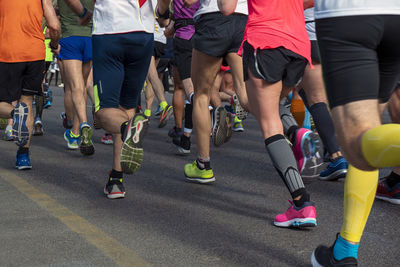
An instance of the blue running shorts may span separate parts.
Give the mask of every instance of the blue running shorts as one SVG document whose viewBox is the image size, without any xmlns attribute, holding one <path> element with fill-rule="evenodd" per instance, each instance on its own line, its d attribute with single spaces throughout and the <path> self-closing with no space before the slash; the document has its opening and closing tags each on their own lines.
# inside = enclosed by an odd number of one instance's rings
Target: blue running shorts
<svg viewBox="0 0 400 267">
<path fill-rule="evenodd" d="M 92 60 L 92 42 L 91 37 L 75 36 L 71 36 L 64 38 L 60 39 L 59 43 L 61 47 L 60 52 L 58 58 L 62 60 L 79 60 L 85 63 Z"/>
<path fill-rule="evenodd" d="M 128 33 L 118 34 L 92 35 L 93 49 L 94 91 L 96 111 L 102 108 L 118 108 L 121 106 L 126 109 L 136 108 L 139 103 L 139 97 L 147 75 L 154 45 L 154 38 L 152 33 L 140 32 L 132 32 Z"/>
</svg>

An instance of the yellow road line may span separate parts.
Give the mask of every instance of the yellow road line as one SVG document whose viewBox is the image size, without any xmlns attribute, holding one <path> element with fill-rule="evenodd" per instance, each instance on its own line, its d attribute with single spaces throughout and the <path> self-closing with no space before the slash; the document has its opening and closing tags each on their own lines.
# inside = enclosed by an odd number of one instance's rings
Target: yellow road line
<svg viewBox="0 0 400 267">
<path fill-rule="evenodd" d="M 63 223 L 74 232 L 78 234 L 102 252 L 119 266 L 136 266 L 140 267 L 145 266 L 152 266 L 131 250 L 123 245 L 100 229 L 62 205 L 48 195 L 42 192 L 20 177 L 10 171 L 0 168 L 0 177 L 7 182 L 12 185 L 21 192 L 46 211 Z"/>
</svg>

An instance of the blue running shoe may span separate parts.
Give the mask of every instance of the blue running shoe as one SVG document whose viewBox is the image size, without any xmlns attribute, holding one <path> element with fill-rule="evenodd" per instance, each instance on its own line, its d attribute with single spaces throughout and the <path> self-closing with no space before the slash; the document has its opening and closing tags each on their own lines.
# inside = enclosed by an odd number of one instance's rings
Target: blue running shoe
<svg viewBox="0 0 400 267">
<path fill-rule="evenodd" d="M 71 150 L 79 149 L 79 136 L 76 136 L 72 134 L 71 129 L 67 129 L 64 134 L 64 138 L 67 143 L 68 149 L 73 149 Z"/>
<path fill-rule="evenodd" d="M 348 168 L 348 163 L 346 159 L 342 157 L 341 157 L 333 161 L 331 160 L 328 165 L 326 170 L 320 173 L 319 179 L 325 181 L 332 181 L 337 180 L 340 178 L 344 178 L 346 175 Z"/>
<path fill-rule="evenodd" d="M 159 105 L 158 107 L 154 114 L 156 116 L 160 116 L 162 112 L 161 108 Z"/>
<path fill-rule="evenodd" d="M 22 153 L 24 154 L 17 154 L 16 159 L 16 167 L 19 171 L 20 170 L 32 169 L 32 164 L 31 166 L 29 154 Z"/>
<path fill-rule="evenodd" d="M 28 108 L 26 104 L 22 102 L 19 102 L 14 109 L 12 133 L 14 137 L 14 140 L 18 146 L 25 146 L 27 143 L 29 139 L 29 131 L 26 123 L 28 115 Z"/>
</svg>

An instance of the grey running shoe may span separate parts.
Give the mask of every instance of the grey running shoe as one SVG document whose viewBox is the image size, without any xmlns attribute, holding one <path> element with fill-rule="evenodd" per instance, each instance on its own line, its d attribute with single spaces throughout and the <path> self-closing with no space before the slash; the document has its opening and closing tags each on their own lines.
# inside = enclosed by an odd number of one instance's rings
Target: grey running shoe
<svg viewBox="0 0 400 267">
<path fill-rule="evenodd" d="M 226 140 L 228 136 L 228 113 L 225 108 L 221 107 L 217 107 L 213 112 L 212 117 L 213 115 L 212 136 L 213 142 L 215 146 L 220 146 L 225 143 Z"/>
<path fill-rule="evenodd" d="M 239 99 L 235 93 L 232 98 L 233 98 L 233 104 L 234 111 L 237 117 L 241 120 L 243 120 L 247 118 L 248 112 L 244 110 L 242 106 L 240 104 Z"/>
</svg>

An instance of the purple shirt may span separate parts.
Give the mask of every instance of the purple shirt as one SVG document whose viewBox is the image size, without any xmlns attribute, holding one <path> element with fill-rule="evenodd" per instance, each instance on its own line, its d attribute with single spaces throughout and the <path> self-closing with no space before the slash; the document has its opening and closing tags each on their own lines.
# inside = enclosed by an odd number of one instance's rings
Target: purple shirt
<svg viewBox="0 0 400 267">
<path fill-rule="evenodd" d="M 200 1 L 196 2 L 192 7 L 188 8 L 184 7 L 183 2 L 183 0 L 174 0 L 173 4 L 174 10 L 174 16 L 175 20 L 180 19 L 193 19 L 193 17 L 200 5 Z M 194 25 L 187 25 L 187 26 L 177 29 L 175 33 L 175 36 L 182 39 L 189 40 L 191 39 L 195 31 L 195 29 Z"/>
</svg>

